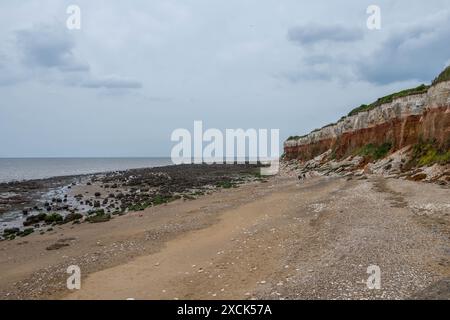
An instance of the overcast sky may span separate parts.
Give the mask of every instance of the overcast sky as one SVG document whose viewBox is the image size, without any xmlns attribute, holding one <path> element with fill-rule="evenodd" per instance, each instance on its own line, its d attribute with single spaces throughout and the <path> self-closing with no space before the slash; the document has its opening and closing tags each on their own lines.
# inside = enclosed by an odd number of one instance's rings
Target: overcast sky
<svg viewBox="0 0 450 320">
<path fill-rule="evenodd" d="M 136 0 L 132 1 L 104 0 L 1 0 L 0 5 L 0 157 L 141 156 L 168 156 L 173 145 L 169 138 L 174 128 L 192 129 L 194 120 L 203 120 L 205 128 L 279 128 L 282 139 L 290 135 L 300 135 L 339 119 L 353 108 L 396 90 L 430 82 L 450 61 L 450 6 L 448 0 L 409 1 L 251 0 Z M 66 9 L 71 3 L 81 7 L 81 30 L 67 30 L 66 25 Z M 381 30 L 368 30 L 366 9 L 371 3 L 381 7 Z"/>
</svg>

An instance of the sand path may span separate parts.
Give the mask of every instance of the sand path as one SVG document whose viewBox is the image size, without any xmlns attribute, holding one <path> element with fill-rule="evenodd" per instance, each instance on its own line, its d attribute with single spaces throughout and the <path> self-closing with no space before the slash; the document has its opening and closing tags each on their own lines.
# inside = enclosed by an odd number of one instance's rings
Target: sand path
<svg viewBox="0 0 450 320">
<path fill-rule="evenodd" d="M 255 183 L 205 196 L 195 201 L 178 202 L 117 218 L 105 224 L 85 224 L 75 227 L 63 226 L 54 235 L 32 236 L 24 245 L 14 241 L 0 243 L 0 294 L 7 298 L 120 299 L 241 299 L 259 298 L 274 299 L 402 299 L 416 296 L 428 298 L 450 297 L 450 215 L 449 190 L 439 186 L 392 179 L 385 179 L 373 176 L 368 179 L 318 178 L 300 182 L 295 179 L 276 177 L 265 183 Z M 68 291 L 65 287 L 65 268 L 71 264 L 80 265 L 83 277 L 81 291 Z M 382 273 L 382 289 L 370 290 L 366 287 L 367 266 L 378 265 Z M 63 238 L 71 240 L 70 246 L 55 252 L 45 252 L 45 246 Z"/>
</svg>

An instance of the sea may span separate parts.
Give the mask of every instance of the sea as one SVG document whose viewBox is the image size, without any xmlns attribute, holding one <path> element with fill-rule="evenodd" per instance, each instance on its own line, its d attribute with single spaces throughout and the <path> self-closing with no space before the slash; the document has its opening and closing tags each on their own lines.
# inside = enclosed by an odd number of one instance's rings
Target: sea
<svg viewBox="0 0 450 320">
<path fill-rule="evenodd" d="M 0 158 L 0 183 L 15 181 L 29 180 L 65 176 L 99 173 L 113 171 L 120 171 L 130 169 L 157 167 L 172 165 L 171 158 Z"/>
</svg>

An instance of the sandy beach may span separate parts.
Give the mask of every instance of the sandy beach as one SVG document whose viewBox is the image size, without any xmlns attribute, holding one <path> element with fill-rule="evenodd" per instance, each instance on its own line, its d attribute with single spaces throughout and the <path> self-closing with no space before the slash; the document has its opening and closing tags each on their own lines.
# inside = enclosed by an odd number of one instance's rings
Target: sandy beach
<svg viewBox="0 0 450 320">
<path fill-rule="evenodd" d="M 276 176 L 264 181 L 247 182 L 235 188 L 223 188 L 190 200 L 181 199 L 118 216 L 108 222 L 57 225 L 51 232 L 0 242 L 0 295 L 1 299 L 231 299 L 377 299 L 450 298 L 450 206 L 447 188 L 433 184 L 370 176 L 355 178 L 318 177 L 299 181 L 296 177 Z M 67 269 L 69 265 L 79 265 L 82 275 L 81 290 L 66 289 Z M 381 271 L 381 290 L 367 289 L 367 267 L 378 265 Z M 54 244 L 62 244 L 57 251 L 45 249 Z"/>
</svg>

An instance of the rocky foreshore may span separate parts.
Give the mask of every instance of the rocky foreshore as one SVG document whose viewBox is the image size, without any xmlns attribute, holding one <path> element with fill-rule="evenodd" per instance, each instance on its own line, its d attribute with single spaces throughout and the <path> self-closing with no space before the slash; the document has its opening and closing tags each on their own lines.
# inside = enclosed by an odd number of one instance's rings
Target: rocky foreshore
<svg viewBox="0 0 450 320">
<path fill-rule="evenodd" d="M 35 232 L 42 234 L 52 231 L 54 226 L 68 223 L 75 224 L 86 222 L 95 223 L 108 221 L 116 216 L 125 214 L 130 211 L 141 211 L 148 207 L 164 204 L 178 199 L 191 200 L 220 188 L 231 188 L 247 181 L 260 180 L 258 166 L 254 165 L 183 165 L 154 168 L 137 169 L 88 175 L 71 176 L 0 184 L 0 240 L 11 240 L 17 237 L 24 237 Z"/>
<path fill-rule="evenodd" d="M 372 175 L 382 176 L 386 178 L 393 178 L 437 184 L 445 188 L 450 188 L 450 165 L 437 163 L 430 165 L 417 166 L 414 162 L 413 151 L 411 147 L 406 147 L 391 154 L 379 159 L 374 159 L 366 154 L 355 154 L 339 160 L 332 157 L 332 151 L 330 150 L 308 161 L 290 160 L 282 161 L 281 170 L 284 175 L 295 176 L 300 180 L 318 176 L 345 177 L 349 179 L 355 178 L 362 179 L 366 179 Z"/>
</svg>

